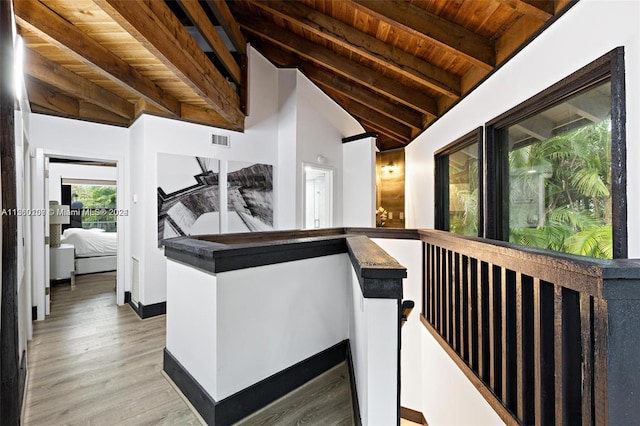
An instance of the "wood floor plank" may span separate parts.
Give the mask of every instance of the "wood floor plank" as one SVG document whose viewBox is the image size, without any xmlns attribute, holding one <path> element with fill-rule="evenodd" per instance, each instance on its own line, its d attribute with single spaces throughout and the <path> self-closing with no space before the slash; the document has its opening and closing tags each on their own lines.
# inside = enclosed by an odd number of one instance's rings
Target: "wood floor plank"
<svg viewBox="0 0 640 426">
<path fill-rule="evenodd" d="M 202 424 L 162 373 L 163 352 L 166 329 L 164 316 L 141 320 L 129 306 L 116 306 L 115 301 L 115 274 L 95 274 L 76 278 L 76 289 L 71 291 L 69 284 L 59 284 L 52 287 L 51 313 L 46 320 L 34 323 L 34 337 L 28 348 L 28 378 L 24 426 L 74 425 L 175 425 L 194 426 Z M 240 422 L 241 426 L 302 424 L 309 425 L 353 425 L 348 370 L 343 363 Z"/>
<path fill-rule="evenodd" d="M 46 320 L 34 323 L 34 337 L 28 348 L 28 362 L 29 374 L 24 425 L 95 425 L 145 424 L 200 425 L 199 421 L 161 373 L 165 338 L 165 320 L 163 315 L 142 321 L 129 306 L 116 306 L 115 301 L 115 274 L 108 273 L 77 277 L 75 290 L 71 291 L 69 284 L 53 285 L 51 293 L 51 313 Z"/>
<path fill-rule="evenodd" d="M 235 424 L 235 426 L 305 425 L 341 425 L 350 426 L 354 424 L 352 413 L 349 378 L 349 373 L 345 361 L 335 367 L 286 395 L 259 411 Z"/>
</svg>

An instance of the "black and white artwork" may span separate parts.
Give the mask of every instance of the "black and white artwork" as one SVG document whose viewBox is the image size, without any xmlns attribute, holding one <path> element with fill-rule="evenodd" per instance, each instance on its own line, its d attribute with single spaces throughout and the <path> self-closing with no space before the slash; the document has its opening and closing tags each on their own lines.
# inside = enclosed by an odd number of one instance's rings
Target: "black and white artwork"
<svg viewBox="0 0 640 426">
<path fill-rule="evenodd" d="M 267 231 L 273 229 L 273 166 L 265 164 L 229 161 L 227 178 L 228 222 L 228 233 Z"/>
<path fill-rule="evenodd" d="M 208 158 L 182 155 L 159 153 L 157 161 L 158 186 L 157 190 L 158 216 L 158 246 L 161 247 L 162 239 L 188 235 L 216 234 L 220 232 L 220 201 L 219 178 L 219 160 Z"/>
</svg>

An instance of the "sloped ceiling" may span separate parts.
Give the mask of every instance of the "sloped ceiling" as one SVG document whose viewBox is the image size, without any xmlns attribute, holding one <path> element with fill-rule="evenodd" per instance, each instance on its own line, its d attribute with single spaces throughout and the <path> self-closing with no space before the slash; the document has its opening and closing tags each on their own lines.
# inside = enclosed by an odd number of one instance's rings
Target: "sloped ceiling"
<svg viewBox="0 0 640 426">
<path fill-rule="evenodd" d="M 124 126 L 128 126 L 143 112 L 243 131 L 246 107 L 246 42 L 250 43 L 278 67 L 296 67 L 370 131 L 379 134 L 378 145 L 382 151 L 406 146 L 478 83 L 575 2 L 570 0 L 259 0 L 176 0 L 13 0 L 16 20 L 26 48 L 26 80 L 32 111 Z"/>
</svg>

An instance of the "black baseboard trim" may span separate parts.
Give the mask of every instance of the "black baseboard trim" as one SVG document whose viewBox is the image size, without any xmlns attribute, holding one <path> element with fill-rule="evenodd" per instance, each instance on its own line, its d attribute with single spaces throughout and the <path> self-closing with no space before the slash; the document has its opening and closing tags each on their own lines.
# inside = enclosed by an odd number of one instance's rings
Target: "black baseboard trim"
<svg viewBox="0 0 640 426">
<path fill-rule="evenodd" d="M 37 320 L 37 306 L 32 306 L 32 316 L 31 320 L 33 321 Z"/>
<path fill-rule="evenodd" d="M 246 417 L 297 388 L 347 359 L 348 345 L 348 339 L 337 344 L 315 355 L 269 377 L 220 401 L 215 401 L 174 357 L 165 347 L 164 354 L 164 370 L 179 388 L 208 424 L 220 426 L 229 425 Z"/>
<path fill-rule="evenodd" d="M 139 316 L 143 319 L 161 315 L 166 314 L 166 302 L 162 302 L 149 305 L 145 305 L 138 301 L 138 310 Z"/>
<path fill-rule="evenodd" d="M 149 305 L 145 305 L 139 301 L 137 304 L 133 301 L 131 296 L 131 292 L 125 290 L 124 297 L 124 302 L 129 304 L 136 313 L 141 319 L 151 318 L 152 317 L 161 315 L 166 314 L 166 302 L 162 302 Z"/>
<path fill-rule="evenodd" d="M 401 407 L 401 418 L 408 420 L 412 422 L 420 424 L 424 426 L 428 426 L 428 423 L 424 416 L 422 412 L 411 409 L 405 407 Z"/>
<path fill-rule="evenodd" d="M 352 403 L 353 417 L 355 426 L 362 426 L 361 414 L 360 413 L 355 372 L 352 355 L 352 351 L 350 345 L 350 341 L 347 341 L 347 363 L 348 367 L 350 384 L 351 392 Z"/>
<path fill-rule="evenodd" d="M 163 369 L 169 377 L 198 412 L 208 425 L 218 425 L 215 421 L 215 410 L 216 402 L 197 381 L 173 356 L 166 348 L 164 350 Z"/>
</svg>

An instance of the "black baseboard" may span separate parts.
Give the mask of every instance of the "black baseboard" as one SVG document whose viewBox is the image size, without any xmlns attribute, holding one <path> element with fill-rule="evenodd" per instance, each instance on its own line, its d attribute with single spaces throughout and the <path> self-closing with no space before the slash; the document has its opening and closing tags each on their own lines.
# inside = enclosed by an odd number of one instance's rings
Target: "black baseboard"
<svg viewBox="0 0 640 426">
<path fill-rule="evenodd" d="M 401 417 L 412 422 L 420 424 L 424 426 L 428 426 L 428 423 L 425 418 L 422 412 L 411 409 L 405 407 L 401 407 Z"/>
<path fill-rule="evenodd" d="M 141 319 L 144 319 L 156 316 L 166 314 L 166 302 L 162 302 L 149 305 L 145 305 L 140 302 L 136 303 L 132 301 L 131 292 L 125 290 L 124 297 L 124 302 L 129 304 Z"/>
<path fill-rule="evenodd" d="M 37 306 L 32 306 L 32 321 L 35 321 L 37 318 Z"/>
<path fill-rule="evenodd" d="M 165 347 L 164 354 L 164 370 L 179 388 L 208 424 L 222 426 L 231 424 L 246 417 L 297 388 L 347 359 L 348 347 L 347 339 L 315 355 L 269 377 L 220 401 L 215 401 L 171 354 Z"/>
<path fill-rule="evenodd" d="M 362 426 L 361 414 L 360 413 L 355 372 L 355 369 L 353 363 L 352 353 L 350 345 L 350 341 L 347 341 L 347 362 L 348 366 L 350 383 L 352 402 L 353 416 L 354 422 L 356 426 Z"/>
</svg>

